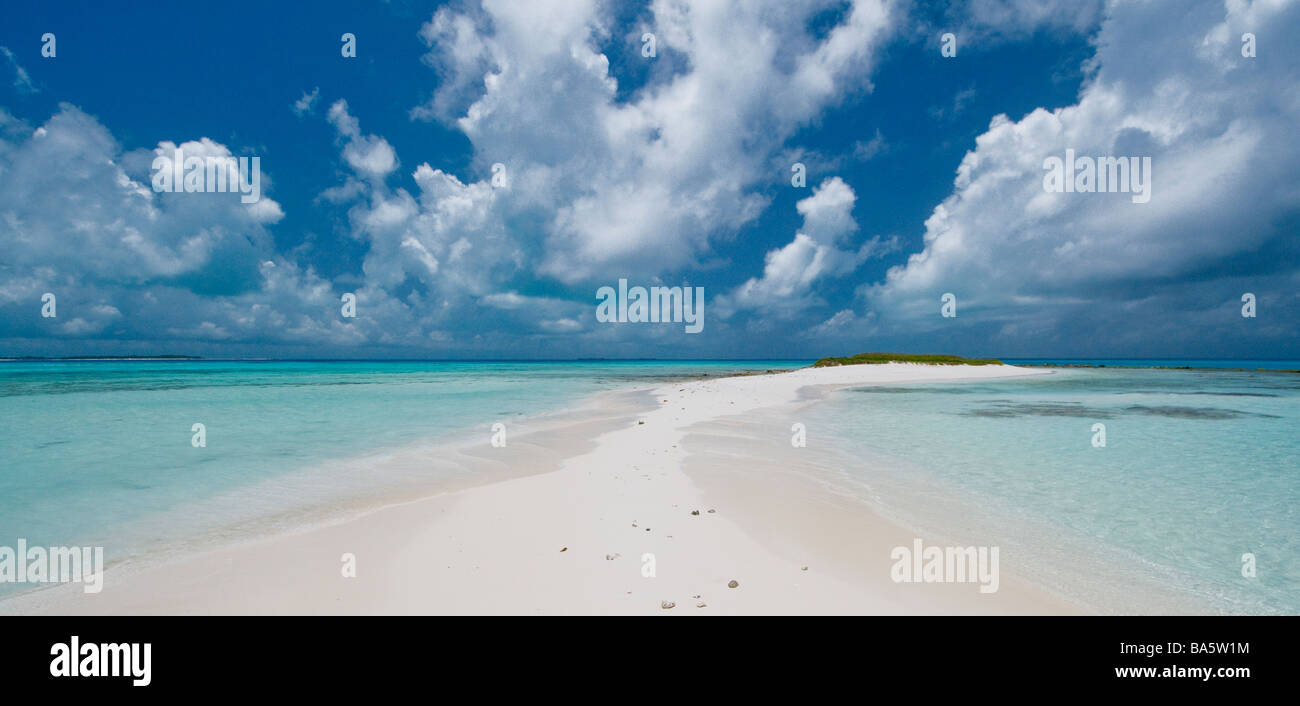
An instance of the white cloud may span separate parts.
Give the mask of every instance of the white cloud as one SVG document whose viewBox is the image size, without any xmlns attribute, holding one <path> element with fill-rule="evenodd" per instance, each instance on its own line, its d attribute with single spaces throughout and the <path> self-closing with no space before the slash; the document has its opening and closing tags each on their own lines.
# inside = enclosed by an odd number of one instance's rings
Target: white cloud
<svg viewBox="0 0 1300 706">
<path fill-rule="evenodd" d="M 304 92 L 302 96 L 294 103 L 293 108 L 294 113 L 301 116 L 312 113 L 316 102 L 319 96 L 319 87 L 315 87 L 309 92 Z"/>
<path fill-rule="evenodd" d="M 1050 112 L 1039 108 L 1017 122 L 998 115 L 959 165 L 953 191 L 926 221 L 925 249 L 889 272 L 886 282 L 862 289 L 869 306 L 883 317 L 906 320 L 911 332 L 939 325 L 938 298 L 943 291 L 957 293 L 964 319 L 1016 320 L 1019 331 L 1046 331 L 1076 308 L 1122 290 L 1124 297 L 1172 281 L 1212 281 L 1228 257 L 1244 257 L 1248 267 L 1250 255 L 1287 236 L 1284 223 L 1300 212 L 1300 194 L 1293 177 L 1300 169 L 1300 144 L 1293 138 L 1300 113 L 1300 90 L 1289 51 L 1279 48 L 1300 30 L 1300 6 L 1287 1 L 1228 2 L 1226 11 L 1208 4 L 1193 8 L 1172 0 L 1165 2 L 1114 2 L 1097 40 L 1096 73 L 1084 87 L 1076 105 Z M 1128 194 L 1046 193 L 1042 185 L 1044 159 L 1068 149 L 1090 156 L 1151 156 L 1153 164 L 1153 196 L 1148 204 L 1133 204 Z M 1253 60 L 1240 56 L 1240 35 L 1247 30 L 1258 34 L 1260 47 L 1273 47 Z"/>
<path fill-rule="evenodd" d="M 347 101 L 339 100 L 330 107 L 328 114 L 329 121 L 335 126 L 345 143 L 343 157 L 350 167 L 364 177 L 382 179 L 394 171 L 398 165 L 396 153 L 384 138 L 373 135 L 361 135 L 359 127 L 359 121 L 349 113 Z"/>
<path fill-rule="evenodd" d="M 1096 26 L 1103 16 L 1105 0 L 969 0 L 958 13 L 969 31 L 963 39 L 981 40 L 991 35 L 1009 37 L 1022 36 L 1041 30 L 1068 31 L 1084 33 Z"/>
<path fill-rule="evenodd" d="M 54 116 L 24 139 L 0 140 L 0 171 L 5 177 L 5 188 L 0 191 L 0 245 L 11 268 L 52 267 L 58 274 L 87 274 L 96 278 L 138 282 L 196 274 L 210 267 L 243 268 L 251 274 L 256 265 L 255 252 L 271 247 L 264 226 L 282 216 L 278 203 L 264 196 L 258 204 L 241 204 L 238 194 L 155 193 L 149 183 L 149 165 L 154 154 L 171 156 L 177 145 L 162 141 L 154 151 L 123 154 L 114 139 L 94 118 L 66 104 Z M 179 145 L 189 156 L 226 156 L 233 154 L 224 146 L 205 138 Z"/>
<path fill-rule="evenodd" d="M 853 1 L 828 35 L 809 35 L 807 19 L 833 5 L 822 0 L 775 3 L 655 0 L 644 20 L 659 40 L 646 86 L 621 92 L 601 50 L 617 33 L 604 2 L 525 3 L 488 0 L 439 10 L 421 31 L 439 87 L 411 117 L 442 121 L 468 136 L 473 158 L 463 174 L 400 156 L 384 137 L 367 133 L 344 100 L 317 111 L 318 88 L 293 103 L 295 114 L 325 114 L 337 132 L 342 178 L 319 197 L 346 210 L 350 234 L 365 245 L 362 273 L 345 280 L 362 314 L 349 321 L 339 317 L 339 285 L 276 251 L 269 230 L 284 215 L 277 203 L 153 193 L 147 181 L 149 159 L 174 144 L 123 154 L 106 128 L 69 105 L 36 130 L 0 109 L 0 249 L 0 306 L 30 310 L 42 291 L 60 292 L 60 336 L 170 336 L 180 341 L 511 350 L 518 336 L 579 341 L 577 349 L 637 355 L 641 343 L 677 339 L 669 328 L 591 327 L 591 301 L 521 294 L 540 274 L 582 290 L 591 280 L 659 282 L 722 263 L 713 252 L 769 207 L 762 187 L 789 179 L 789 156 L 808 153 L 790 140 L 839 102 L 867 90 L 878 50 L 902 20 L 894 2 Z M 1232 1 L 1226 13 L 1210 5 L 1116 2 L 1097 42 L 1098 55 L 1075 107 L 995 119 L 958 168 L 953 192 L 927 219 L 924 250 L 862 292 L 868 312 L 836 306 L 805 334 L 848 340 L 884 323 L 916 332 L 937 319 L 939 293 L 958 292 L 963 322 L 986 318 L 1001 336 L 1053 336 L 1068 309 L 1089 306 L 1109 287 L 1128 287 L 1143 306 L 1166 306 L 1169 300 L 1140 289 L 1173 279 L 1199 283 L 1221 261 L 1270 246 L 1300 202 L 1295 183 L 1297 147 L 1292 138 L 1300 101 L 1282 46 L 1297 28 L 1294 3 Z M 709 302 L 711 318 L 748 310 L 778 321 L 818 306 L 829 280 L 850 276 L 865 260 L 899 249 L 898 237 L 861 237 L 852 215 L 855 193 L 842 179 L 830 177 L 796 205 L 803 224 L 788 242 L 767 252 L 762 273 Z M 1041 160 L 1068 147 L 1085 154 L 1149 154 L 1155 159 L 1154 199 L 1138 206 L 1123 196 L 1043 193 Z M 960 15 L 971 30 L 1004 37 L 1047 29 L 1086 33 L 1101 20 L 1095 3 L 1040 4 L 974 1 Z M 837 160 L 868 160 L 887 148 L 878 130 Z M 194 154 L 231 155 L 228 147 L 203 137 L 179 145 Z M 1260 57 L 1243 61 L 1238 40 L 1245 30 L 1259 35 Z M 639 28 L 625 37 L 632 60 L 640 60 Z M 493 186 L 491 164 L 505 164 L 508 186 Z M 836 169 L 820 157 L 808 166 L 820 178 Z"/>
<path fill-rule="evenodd" d="M 567 318 L 565 319 L 545 320 L 540 323 L 540 326 L 543 330 L 554 333 L 571 333 L 579 331 L 583 328 L 582 324 L 576 320 Z"/>
<path fill-rule="evenodd" d="M 789 244 L 767 253 L 762 277 L 750 279 L 725 296 L 717 298 L 714 303 L 718 315 L 725 318 L 739 310 L 756 309 L 781 315 L 792 315 L 819 301 L 814 292 L 814 284 L 822 278 L 848 275 L 868 258 L 883 254 L 898 246 L 896 239 L 885 241 L 877 236 L 867 241 L 856 250 L 847 247 L 849 238 L 858 229 L 851 213 L 857 196 L 840 177 L 832 177 L 813 190 L 813 194 L 795 204 L 797 211 L 803 218 L 803 225 Z"/>
<path fill-rule="evenodd" d="M 819 41 L 805 33 L 806 19 L 824 5 L 814 1 L 768 5 L 728 2 L 684 4 L 665 0 L 652 3 L 649 29 L 657 34 L 658 61 L 680 56 L 681 71 L 656 77 L 627 100 L 619 102 L 607 58 L 593 47 L 609 31 L 603 5 L 593 2 L 566 3 L 561 10 L 549 4 L 487 0 L 477 14 L 440 10 L 421 32 L 432 49 L 426 61 L 440 72 L 442 87 L 415 116 L 450 120 L 471 139 L 481 168 L 498 161 L 509 165 L 511 200 L 502 207 L 543 219 L 546 237 L 539 272 L 570 283 L 604 277 L 613 272 L 641 272 L 651 276 L 692 265 L 717 237 L 729 237 L 760 214 L 767 202 L 751 188 L 770 179 L 769 162 L 787 138 L 830 104 L 869 86 L 866 80 L 878 45 L 890 34 L 892 4 L 876 0 L 855 0 L 841 23 Z"/>
<path fill-rule="evenodd" d="M 852 309 L 844 309 L 836 313 L 829 318 L 806 331 L 806 335 L 819 341 L 832 340 L 841 335 L 859 320 L 856 314 Z"/>
<path fill-rule="evenodd" d="M 163 141 L 153 149 L 123 153 L 109 132 L 92 117 L 66 104 L 37 130 L 15 130 L 13 121 L 0 114 L 0 170 L 6 185 L 0 192 L 0 249 L 7 253 L 0 265 L 0 302 L 11 338 L 69 337 L 151 341 L 150 346 L 193 353 L 195 344 L 222 341 L 264 341 L 273 343 L 356 344 L 379 328 L 370 319 L 344 323 L 338 315 L 338 296 L 324 280 L 277 255 L 268 228 L 283 216 L 279 204 L 265 195 L 257 204 L 242 204 L 237 193 L 155 193 L 150 186 L 150 166 L 155 155 L 171 155 L 178 145 Z M 179 144 L 187 156 L 232 157 L 230 148 L 203 137 Z M 39 314 L 43 292 L 57 295 L 58 319 L 43 319 Z M 365 300 L 375 312 L 380 296 Z M 263 174 L 263 189 L 269 188 L 271 178 Z"/>
<path fill-rule="evenodd" d="M 342 185 L 326 190 L 321 197 L 336 203 L 352 203 L 349 214 L 353 236 L 369 245 L 363 265 L 366 283 L 377 291 L 389 292 L 416 283 L 418 290 L 404 297 L 401 307 L 420 308 L 428 322 L 455 321 L 463 309 L 481 297 L 492 293 L 500 282 L 518 272 L 524 259 L 516 243 L 508 235 L 499 201 L 504 190 L 493 187 L 488 181 L 465 183 L 453 175 L 421 163 L 411 175 L 420 191 L 414 195 L 402 188 L 392 189 L 385 182 L 398 163 L 396 154 L 382 137 L 361 134 L 359 121 L 349 111 L 346 101 L 338 101 L 329 109 L 328 118 L 340 134 L 343 161 L 355 172 Z"/>
</svg>

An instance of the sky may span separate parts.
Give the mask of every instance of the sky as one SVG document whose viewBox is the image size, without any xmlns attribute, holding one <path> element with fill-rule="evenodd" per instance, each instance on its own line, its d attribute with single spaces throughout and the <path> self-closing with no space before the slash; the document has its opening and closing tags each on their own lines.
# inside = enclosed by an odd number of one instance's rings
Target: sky
<svg viewBox="0 0 1300 706">
<path fill-rule="evenodd" d="M 973 0 L 953 3 L 882 0 L 751 0 L 360 2 L 174 4 L 15 1 L 0 8 L 0 356 L 195 355 L 214 357 L 486 359 L 579 358 L 804 358 L 882 351 L 1009 357 L 1300 358 L 1300 64 L 1291 42 L 1300 32 L 1300 0 Z M 679 322 L 601 321 L 597 290 L 633 286 L 703 288 L 704 326 L 694 334 Z M 159 190 L 157 158 L 185 155 L 258 159 L 259 195 Z M 1128 192 L 1055 191 L 1045 185 L 1046 161 L 1067 156 L 1150 161 L 1148 201 Z"/>
</svg>

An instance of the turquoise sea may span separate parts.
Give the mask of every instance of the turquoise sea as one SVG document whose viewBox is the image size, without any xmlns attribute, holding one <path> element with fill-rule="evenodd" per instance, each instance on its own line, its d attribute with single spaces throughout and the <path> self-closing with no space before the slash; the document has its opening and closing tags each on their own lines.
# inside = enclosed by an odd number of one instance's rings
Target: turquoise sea
<svg viewBox="0 0 1300 706">
<path fill-rule="evenodd" d="M 809 434 L 836 452 L 835 482 L 927 536 L 1002 547 L 1002 568 L 1098 609 L 1132 612 L 1300 613 L 1300 375 L 1281 372 L 1242 372 L 1212 368 L 1299 368 L 1295 361 L 1248 361 L 1183 370 L 1127 369 L 1115 361 L 1105 369 L 1058 368 L 1050 375 L 996 381 L 867 387 L 841 391 L 807 410 Z M 53 361 L 0 363 L 0 547 L 23 538 L 31 545 L 101 545 L 111 561 L 291 507 L 401 479 L 372 473 L 377 464 L 346 462 L 424 443 L 489 433 L 491 424 L 563 408 L 596 392 L 650 386 L 664 380 L 808 365 L 807 361 L 362 362 Z M 191 446 L 194 423 L 206 425 L 206 448 Z M 1242 577 L 1243 553 L 1254 555 L 1256 576 Z M 1093 446 L 1098 423 L 1105 425 L 1106 446 Z M 1197 361 L 1156 361 L 1155 365 L 1177 367 Z M 437 468 L 416 467 L 406 473 L 437 474 Z"/>
<path fill-rule="evenodd" d="M 962 543 L 1001 545 L 1003 570 L 1031 578 L 1058 593 L 1105 612 L 1300 614 L 1300 373 L 1229 371 L 1207 367 L 1197 370 L 1059 368 L 1049 375 L 981 382 L 880 386 L 846 390 L 810 410 L 807 429 L 826 434 L 846 456 L 837 479 L 911 527 Z M 1254 555 L 1255 577 L 1243 576 L 1244 554 Z M 1096 424 L 1104 424 L 1105 446 L 1094 446 Z M 1298 368 L 1297 362 L 1277 361 L 1277 368 Z M 1256 362 L 1212 367 L 1265 367 Z"/>
<path fill-rule="evenodd" d="M 1176 368 L 1268 370 L 1300 370 L 1300 361 L 1294 360 L 1168 359 L 1024 359 L 1004 358 L 1003 362 L 1014 365 L 1049 366 L 1072 366 L 1146 368 Z"/>
<path fill-rule="evenodd" d="M 492 424 L 561 408 L 598 391 L 649 385 L 662 380 L 801 366 L 809 361 L 656 361 L 498 362 L 16 361 L 0 363 L 0 546 L 13 547 L 20 536 L 32 546 L 104 546 L 109 562 L 234 523 L 330 499 L 330 491 L 370 492 L 372 484 L 410 480 L 396 477 L 369 477 L 375 465 L 338 462 L 412 445 L 479 434 L 488 441 Z M 192 426 L 203 423 L 207 446 L 194 448 Z M 0 583 L 0 595 L 15 588 Z"/>
</svg>

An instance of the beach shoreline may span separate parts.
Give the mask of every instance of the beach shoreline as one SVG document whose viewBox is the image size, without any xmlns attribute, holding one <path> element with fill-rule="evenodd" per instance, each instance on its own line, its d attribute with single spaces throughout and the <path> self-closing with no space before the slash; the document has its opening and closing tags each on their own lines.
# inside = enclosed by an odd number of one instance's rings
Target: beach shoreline
<svg viewBox="0 0 1300 706">
<path fill-rule="evenodd" d="M 917 535 L 873 513 L 867 503 L 829 491 L 812 477 L 787 468 L 731 463 L 701 429 L 717 420 L 807 404 L 836 389 L 860 385 L 980 380 L 1049 373 L 1006 366 L 941 366 L 892 364 L 800 369 L 792 372 L 666 383 L 641 389 L 654 396 L 641 405 L 598 408 L 584 422 L 512 437 L 504 449 L 483 445 L 474 455 L 502 471 L 486 482 L 383 505 L 331 523 L 247 540 L 153 563 L 114 567 L 106 573 L 103 593 L 87 594 L 71 583 L 0 600 L 0 613 L 133 614 L 1051 614 L 1084 612 L 1081 608 L 1020 579 L 1004 562 L 997 592 L 981 593 L 973 583 L 895 583 L 889 575 L 891 547 L 910 546 Z M 791 425 L 758 432 L 789 438 Z M 356 577 L 343 576 L 350 555 Z"/>
</svg>

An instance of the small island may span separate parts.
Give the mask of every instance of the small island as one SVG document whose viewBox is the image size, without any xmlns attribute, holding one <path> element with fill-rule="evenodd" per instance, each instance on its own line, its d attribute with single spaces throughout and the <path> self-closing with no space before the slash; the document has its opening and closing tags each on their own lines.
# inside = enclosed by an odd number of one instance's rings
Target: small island
<svg viewBox="0 0 1300 706">
<path fill-rule="evenodd" d="M 815 362 L 813 367 L 831 367 L 845 365 L 900 363 L 914 363 L 934 365 L 970 365 L 974 366 L 993 365 L 1003 365 L 1001 360 L 988 358 L 984 359 L 973 359 L 950 355 L 926 354 L 868 353 L 860 353 L 849 357 L 831 357 L 823 358 Z"/>
</svg>

